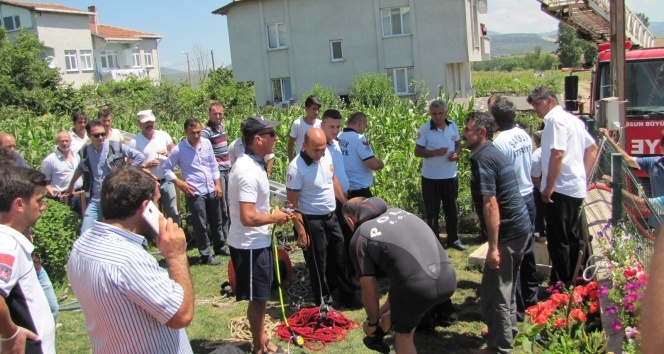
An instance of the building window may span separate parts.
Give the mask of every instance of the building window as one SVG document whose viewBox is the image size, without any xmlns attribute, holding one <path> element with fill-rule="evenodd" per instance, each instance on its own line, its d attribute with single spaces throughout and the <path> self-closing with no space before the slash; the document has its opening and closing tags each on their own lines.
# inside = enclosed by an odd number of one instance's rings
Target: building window
<svg viewBox="0 0 664 354">
<path fill-rule="evenodd" d="M 292 95 L 291 87 L 290 78 L 282 78 L 278 79 L 272 79 L 273 99 L 274 102 L 277 98 L 281 100 L 281 102 L 285 102 L 289 100 Z"/>
<path fill-rule="evenodd" d="M 383 32 L 384 36 L 406 35 L 411 33 L 409 6 L 404 7 L 381 9 Z"/>
<path fill-rule="evenodd" d="M 119 67 L 118 59 L 117 55 L 117 51 L 100 51 L 100 61 L 102 69 L 120 68 Z"/>
<path fill-rule="evenodd" d="M 20 17 L 18 16 L 7 16 L 9 17 L 4 17 L 3 20 L 4 28 L 8 31 L 18 30 L 20 27 Z"/>
<path fill-rule="evenodd" d="M 268 49 L 280 49 L 287 48 L 286 24 L 282 22 L 280 23 L 275 23 L 267 24 L 268 44 Z"/>
<path fill-rule="evenodd" d="M 342 41 L 340 40 L 332 40 L 331 42 L 330 40 L 330 45 L 331 61 L 334 62 L 340 61 L 344 61 L 342 47 Z"/>
<path fill-rule="evenodd" d="M 71 71 L 78 71 L 77 59 L 77 55 L 76 50 L 65 50 L 66 70 L 66 71 L 70 72 Z"/>
<path fill-rule="evenodd" d="M 132 66 L 135 67 L 141 67 L 140 49 L 133 49 L 132 52 Z"/>
<path fill-rule="evenodd" d="M 84 70 L 92 70 L 93 68 L 93 62 L 92 51 L 90 50 L 81 50 L 79 55 L 81 64 L 81 69 Z"/>
<path fill-rule="evenodd" d="M 144 51 L 144 57 L 145 67 L 154 67 L 152 59 L 152 52 L 151 50 L 148 50 Z"/>
<path fill-rule="evenodd" d="M 412 79 L 413 73 L 413 68 L 392 68 L 387 70 L 387 75 L 392 79 L 392 83 L 394 88 L 395 94 L 399 95 L 403 95 L 410 94 L 409 84 Z"/>
</svg>

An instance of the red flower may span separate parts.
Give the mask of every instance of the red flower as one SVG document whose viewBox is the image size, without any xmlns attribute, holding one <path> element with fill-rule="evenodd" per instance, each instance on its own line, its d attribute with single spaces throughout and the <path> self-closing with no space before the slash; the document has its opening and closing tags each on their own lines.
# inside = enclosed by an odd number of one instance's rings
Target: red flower
<svg viewBox="0 0 664 354">
<path fill-rule="evenodd" d="M 599 301 L 595 300 L 589 303 L 589 312 L 590 314 L 594 314 L 598 312 L 600 308 Z"/>
<path fill-rule="evenodd" d="M 569 319 L 572 320 L 578 320 L 582 322 L 586 322 L 587 320 L 587 318 L 584 312 L 580 309 L 573 309 L 570 313 Z"/>
<path fill-rule="evenodd" d="M 557 318 L 554 322 L 554 326 L 557 330 L 558 329 L 565 327 L 567 325 L 567 321 L 563 318 Z"/>
<path fill-rule="evenodd" d="M 623 272 L 623 276 L 624 275 L 626 279 L 628 279 L 637 275 L 638 271 L 637 269 L 631 267 L 627 267 Z"/>
<path fill-rule="evenodd" d="M 646 285 L 648 282 L 649 278 L 647 274 L 645 273 L 641 273 L 638 278 L 639 282 L 640 282 L 644 285 Z"/>
</svg>

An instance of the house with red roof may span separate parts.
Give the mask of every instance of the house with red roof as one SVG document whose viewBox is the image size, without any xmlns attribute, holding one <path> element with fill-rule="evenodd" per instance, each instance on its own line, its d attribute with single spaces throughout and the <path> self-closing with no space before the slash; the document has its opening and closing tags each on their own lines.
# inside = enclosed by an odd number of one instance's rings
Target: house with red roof
<svg viewBox="0 0 664 354">
<path fill-rule="evenodd" d="M 53 4 L 7 0 L 0 0 L 0 25 L 6 29 L 10 41 L 17 36 L 21 28 L 34 33 L 45 46 L 44 59 L 49 61 L 50 66 L 59 69 L 63 80 L 77 87 L 83 84 L 108 80 L 122 80 L 131 76 L 156 80 L 160 78 L 158 43 L 164 37 L 158 34 L 100 24 L 95 6 L 91 6 L 86 10 L 74 9 L 57 4 Z"/>
</svg>

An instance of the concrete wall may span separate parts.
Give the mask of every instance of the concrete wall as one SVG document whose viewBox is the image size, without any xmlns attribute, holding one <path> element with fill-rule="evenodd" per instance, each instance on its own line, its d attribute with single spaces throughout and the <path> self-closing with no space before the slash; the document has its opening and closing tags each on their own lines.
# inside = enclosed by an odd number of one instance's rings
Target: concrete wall
<svg viewBox="0 0 664 354">
<path fill-rule="evenodd" d="M 95 67 L 88 70 L 83 70 L 80 56 L 81 50 L 88 50 L 93 51 L 92 39 L 87 16 L 67 14 L 58 14 L 43 12 L 34 12 L 33 15 L 34 24 L 40 41 L 44 42 L 45 46 L 52 49 L 54 56 L 54 63 L 60 71 L 64 82 L 72 83 L 76 87 L 86 83 L 94 82 L 96 80 Z M 77 63 L 78 69 L 71 71 L 66 71 L 65 50 L 75 50 L 77 54 Z"/>
<path fill-rule="evenodd" d="M 228 25 L 232 60 L 235 78 L 240 81 L 254 81 L 258 104 L 273 100 L 271 79 L 290 77 L 293 95 L 298 99 L 317 82 L 326 87 L 332 87 L 341 95 L 348 94 L 353 79 L 358 73 L 369 72 L 385 73 L 386 69 L 407 67 L 413 69 L 413 80 L 426 80 L 432 97 L 438 94 L 438 85 L 443 85 L 451 97 L 457 92 L 464 96 L 471 89 L 469 61 L 481 59 L 479 50 L 468 40 L 471 36 L 469 25 L 471 18 L 469 12 L 475 0 L 456 0 L 417 2 L 409 0 L 258 0 L 237 3 L 228 13 Z M 410 12 L 411 34 L 384 38 L 382 31 L 381 9 L 409 5 Z M 266 23 L 286 22 L 287 48 L 268 50 Z M 332 61 L 330 54 L 330 40 L 342 40 L 343 61 Z M 449 83 L 448 77 L 452 73 L 457 79 Z"/>
</svg>

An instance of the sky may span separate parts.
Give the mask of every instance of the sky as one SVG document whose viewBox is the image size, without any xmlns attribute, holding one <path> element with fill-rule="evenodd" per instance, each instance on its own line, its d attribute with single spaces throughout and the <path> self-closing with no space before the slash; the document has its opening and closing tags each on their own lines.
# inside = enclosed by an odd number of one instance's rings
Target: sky
<svg viewBox="0 0 664 354">
<path fill-rule="evenodd" d="M 188 70 L 185 52 L 189 52 L 193 71 L 196 52 L 202 52 L 194 48 L 201 48 L 209 60 L 213 50 L 216 67 L 230 65 L 231 61 L 226 16 L 214 15 L 211 12 L 231 2 L 231 0 L 109 0 L 97 2 L 90 0 L 31 0 L 31 2 L 56 3 L 85 11 L 89 5 L 96 5 L 99 23 L 160 34 L 164 36 L 158 46 L 161 63 L 161 67 L 184 71 Z M 501 33 L 539 33 L 557 30 L 557 21 L 540 11 L 540 3 L 536 0 L 488 0 L 488 14 L 481 15 L 481 22 L 485 23 L 489 30 Z M 626 0 L 627 5 L 633 12 L 643 12 L 649 16 L 651 22 L 664 22 L 664 0 Z"/>
</svg>

